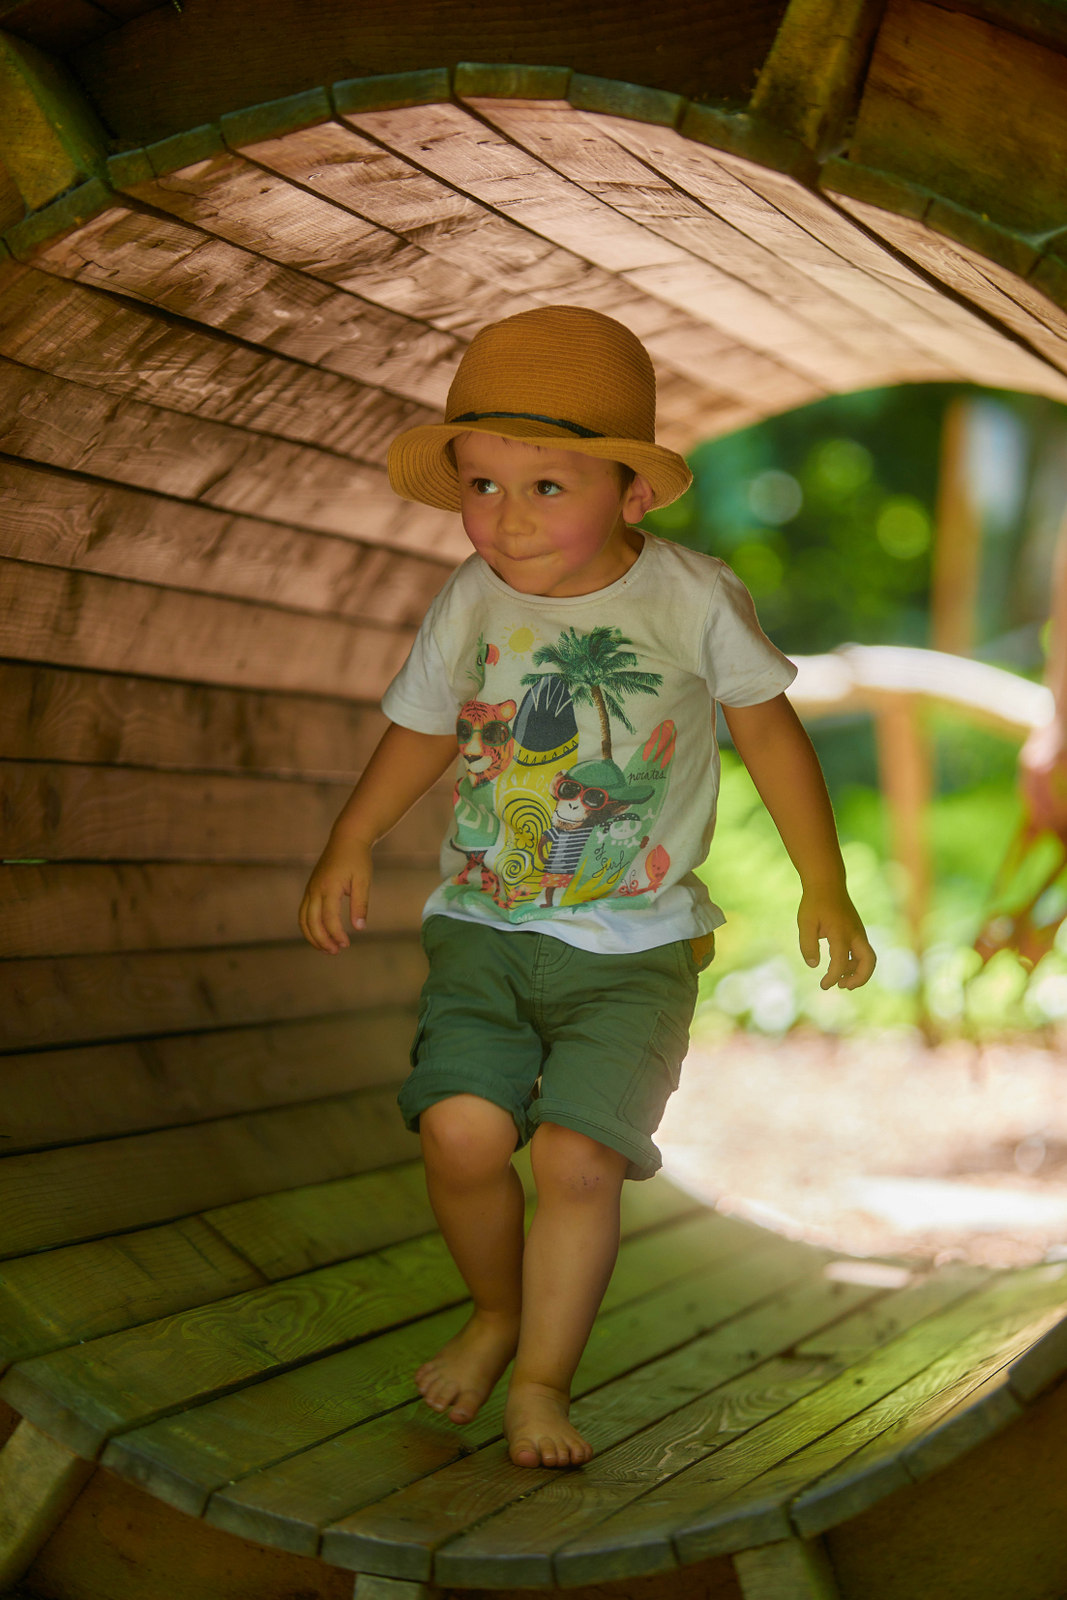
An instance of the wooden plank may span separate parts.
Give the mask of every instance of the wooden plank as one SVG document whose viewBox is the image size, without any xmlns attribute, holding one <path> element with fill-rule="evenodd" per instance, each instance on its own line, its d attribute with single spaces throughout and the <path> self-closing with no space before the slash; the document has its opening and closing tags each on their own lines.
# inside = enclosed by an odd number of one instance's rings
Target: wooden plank
<svg viewBox="0 0 1067 1600">
<path fill-rule="evenodd" d="M 200 1031 L 352 1012 L 356 1008 L 412 1003 L 425 974 L 425 961 L 416 938 L 400 936 L 363 940 L 339 959 L 331 959 L 302 941 L 287 944 L 238 946 L 221 951 L 150 952 L 9 962 L 0 967 L 0 1041 L 6 1050 L 36 1049 L 60 1043 Z M 32 1084 L 32 1073 L 14 1068 L 14 1089 Z M 350 1015 L 354 1051 L 359 1048 L 361 1023 Z M 149 1104 L 155 1092 L 145 1081 Z M 149 1073 L 155 1064 L 148 1050 Z"/>
<path fill-rule="evenodd" d="M 195 661 L 197 681 L 236 687 L 377 700 L 405 658 L 411 637 L 409 631 L 334 618 L 286 612 L 282 609 L 0 558 L 0 646 L 7 657 L 49 664 L 168 678 L 187 678 Z"/>
<path fill-rule="evenodd" d="M 0 903 L 5 907 L 0 932 L 0 957 L 56 956 L 153 949 L 226 946 L 287 940 L 294 931 L 294 907 L 299 905 L 308 875 L 304 867 L 186 863 L 91 864 L 78 862 L 37 866 L 0 866 Z M 437 868 L 410 867 L 381 861 L 376 870 L 372 931 L 376 934 L 417 931 L 425 901 L 441 879 Z"/>
<path fill-rule="evenodd" d="M 824 1395 L 838 1389 L 853 1397 L 866 1391 L 862 1365 L 850 1360 L 856 1331 L 871 1323 L 883 1329 L 892 1321 L 897 1337 L 929 1320 L 931 1297 L 921 1285 L 875 1298 L 858 1308 L 844 1307 L 845 1317 L 824 1316 L 822 1328 L 799 1335 L 788 1355 L 821 1366 L 827 1380 L 794 1406 L 787 1401 L 767 1421 L 747 1426 L 745 1405 L 728 1414 L 739 1431 L 731 1437 L 708 1430 L 707 1451 L 701 1460 L 693 1459 L 646 1495 L 643 1484 L 622 1477 L 616 1491 L 620 1509 L 604 1504 L 597 1520 L 556 1552 L 555 1568 L 561 1575 L 566 1568 L 573 1582 L 588 1577 L 606 1563 L 617 1576 L 670 1570 L 689 1559 L 681 1553 L 672 1534 L 688 1511 L 712 1503 L 719 1480 L 728 1481 L 730 1461 L 749 1458 L 755 1441 L 765 1441 L 770 1452 L 781 1435 L 781 1455 L 788 1455 L 791 1420 L 806 1407 L 818 1410 Z M 939 1308 L 964 1296 L 979 1275 L 962 1273 L 943 1288 Z M 761 1531 L 752 1542 L 760 1543 L 792 1532 L 787 1524 L 769 1533 Z M 773 1329 L 777 1300 L 769 1304 L 766 1314 Z M 702 1419 L 697 1405 L 692 1418 L 699 1431 Z M 666 1466 L 670 1469 L 669 1434 L 665 1439 Z"/>
<path fill-rule="evenodd" d="M 387 570 L 387 551 L 435 549 L 436 561 L 412 563 L 393 558 L 430 597 L 446 576 L 448 555 L 460 559 L 462 532 L 453 516 L 425 511 L 391 493 L 383 469 L 320 450 L 122 398 L 0 359 L 0 449 L 42 467 L 95 475 L 88 483 L 29 468 L 4 467 L 4 554 L 148 577 L 173 587 L 212 588 L 211 567 L 204 582 L 204 554 L 220 544 L 217 588 L 293 605 L 325 610 L 352 611 L 352 602 L 336 604 L 349 590 L 366 597 L 375 575 L 360 572 L 363 561 Z M 339 584 L 334 604 L 306 578 L 290 600 L 279 576 L 265 583 L 265 570 L 273 561 L 324 566 L 326 582 Z M 138 520 L 149 525 L 145 556 L 139 555 L 128 530 Z M 76 508 L 77 522 L 70 530 L 63 526 L 64 501 Z M 116 480 L 126 487 L 107 490 L 97 479 Z M 224 514 L 199 511 L 198 500 Z M 242 581 L 241 566 L 252 568 Z"/>
<path fill-rule="evenodd" d="M 54 1436 L 84 1454 L 94 1456 L 108 1439 L 187 1407 L 362 1342 L 383 1329 L 417 1319 L 464 1298 L 465 1288 L 440 1236 L 435 1233 L 349 1261 L 133 1329 L 116 1332 L 70 1350 L 32 1359 L 11 1369 L 3 1381 L 4 1397 L 25 1415 L 47 1426 Z"/>
<path fill-rule="evenodd" d="M 589 121 L 588 114 L 564 103 L 475 99 L 468 102 L 478 114 L 540 160 L 654 236 L 675 243 L 708 268 L 691 281 L 700 284 L 702 315 L 713 327 L 822 387 L 843 390 L 869 383 L 885 361 L 878 351 L 876 330 L 850 306 L 825 293 L 669 181 Z"/>
<path fill-rule="evenodd" d="M 244 0 L 178 21 L 154 13 L 138 27 L 107 35 L 76 53 L 76 66 L 110 123 L 133 143 L 213 120 L 229 110 L 332 80 L 341 69 L 392 77 L 370 78 L 361 88 L 382 103 L 404 104 L 419 96 L 448 97 L 447 73 L 412 70 L 471 60 L 559 67 L 560 63 L 638 83 L 743 102 L 771 41 L 783 8 L 780 0 L 750 0 L 742 24 L 735 8 L 716 0 L 696 9 L 682 0 L 670 0 L 657 15 L 658 49 L 649 49 L 648 15 L 638 7 L 593 3 L 580 17 L 564 6 L 534 20 L 506 0 L 487 0 L 473 20 L 466 11 L 444 11 L 432 0 L 415 0 L 406 12 L 402 34 L 383 16 L 356 17 L 339 0 L 328 0 L 309 14 L 303 6 L 284 0 L 269 33 L 256 33 L 261 14 Z M 144 83 L 140 63 L 147 58 L 157 64 L 151 84 Z"/>
<path fill-rule="evenodd" d="M 0 1583 L 6 1588 L 23 1575 L 36 1553 L 63 1518 L 93 1471 L 92 1465 L 24 1419 L 0 1452 Z"/>
<path fill-rule="evenodd" d="M 817 1541 L 787 1539 L 746 1551 L 739 1551 L 733 1560 L 745 1600 L 839 1600 L 839 1592 L 825 1548 Z"/>
<path fill-rule="evenodd" d="M 182 1508 L 199 1514 L 210 1491 L 308 1452 L 346 1433 L 349 1462 L 340 1482 L 349 1483 L 357 1454 L 364 1477 L 393 1489 L 398 1465 L 406 1478 L 412 1476 L 419 1461 L 424 1472 L 500 1432 L 499 1406 L 494 1408 L 492 1426 L 484 1419 L 458 1437 L 451 1425 L 428 1416 L 411 1427 L 411 1371 L 465 1319 L 468 1309 L 461 1307 L 382 1334 L 363 1344 L 124 1435 L 109 1446 L 107 1463 Z M 410 1193 L 398 1197 L 409 1213 L 406 1230 L 433 1225 L 423 1189 L 421 1166 L 349 1181 L 353 1201 L 359 1187 L 364 1209 L 362 1223 L 354 1219 L 346 1244 L 388 1243 L 388 1234 L 369 1232 L 368 1214 L 376 1204 L 375 1189 L 388 1198 L 388 1185 L 403 1174 Z M 316 1222 L 327 1213 L 325 1203 L 299 1220 L 313 1249 L 298 1245 L 290 1251 L 290 1261 L 304 1270 L 317 1263 Z M 271 1260 L 267 1240 L 272 1218 L 264 1212 L 258 1219 L 266 1233 L 256 1241 L 262 1263 L 273 1273 L 285 1263 Z M 624 1239 L 641 1227 L 647 1207 L 626 1207 Z M 667 1188 L 656 1209 L 672 1203 L 679 1218 L 688 1201 Z M 392 1424 L 382 1441 L 382 1428 L 373 1428 L 374 1460 L 367 1459 L 368 1432 L 375 1418 Z M 670 1248 L 670 1229 L 657 1229 L 655 1236 Z M 248 1236 L 243 1230 L 239 1240 L 244 1250 Z M 399 1418 L 391 1408 L 402 1406 Z"/>
<path fill-rule="evenodd" d="M 0 762 L 0 782 L 5 810 L 5 860 L 209 860 L 314 864 L 334 821 L 350 791 L 350 785 L 290 782 L 269 777 L 214 776 L 68 764 Z M 451 797 L 445 785 L 438 785 L 419 801 L 379 846 L 379 854 L 427 864 L 438 853 Z"/>
<path fill-rule="evenodd" d="M 917 0 L 890 0 L 873 56 L 850 147 L 850 155 L 860 163 L 890 171 L 1011 226 L 1037 233 L 1063 223 L 1063 186 L 1067 175 L 1067 86 L 1061 54 L 984 21 Z M 1026 84 L 1026 91 L 1004 100 L 1004 83 Z M 988 108 L 996 103 L 999 114 L 991 119 Z"/>
<path fill-rule="evenodd" d="M 263 1276 L 219 1237 L 218 1232 L 196 1217 L 107 1239 L 37 1253 L 4 1263 L 0 1273 L 0 1368 L 16 1361 L 247 1290 L 265 1282 Z"/>
<path fill-rule="evenodd" d="M 822 1447 L 821 1441 L 854 1417 L 861 1417 L 855 1427 L 862 1429 L 864 1412 L 878 1424 L 883 1413 L 871 1410 L 942 1357 L 956 1343 L 978 1337 L 983 1328 L 1011 1327 L 1011 1318 L 1039 1319 L 1054 1307 L 1061 1313 L 1067 1293 L 1062 1266 L 1054 1276 L 1047 1267 L 1022 1271 L 1006 1277 L 914 1329 L 851 1368 L 809 1400 L 800 1401 L 771 1431 L 758 1428 L 737 1446 L 728 1446 L 714 1456 L 713 1489 L 708 1464 L 679 1475 L 680 1499 L 672 1537 L 680 1559 L 686 1561 L 786 1535 L 790 1529 L 785 1508 L 805 1484 L 835 1464 L 836 1440 Z M 788 1460 L 806 1445 L 810 1447 L 808 1470 Z M 846 1455 L 859 1446 L 854 1431 L 839 1435 Z M 698 1512 L 693 1497 L 703 1496 L 704 1506 Z"/>
<path fill-rule="evenodd" d="M 216 1121 L 26 1156 L 12 1156 L 0 1163 L 0 1198 L 3 1202 L 3 1254 L 14 1255 L 155 1224 L 263 1194 L 342 1177 L 413 1157 L 416 1140 L 405 1130 L 395 1108 L 394 1090 L 368 1091 L 303 1106 L 274 1109 Z"/>
<path fill-rule="evenodd" d="M 553 1567 L 552 1555 L 585 1519 L 592 1525 L 604 1515 L 603 1499 L 621 1495 L 630 1500 L 647 1484 L 648 1456 L 636 1468 L 625 1443 L 651 1425 L 686 1452 L 685 1431 L 673 1423 L 689 1401 L 714 1432 L 721 1422 L 732 1429 L 750 1404 L 757 1416 L 787 1403 L 791 1383 L 810 1386 L 825 1371 L 822 1362 L 802 1363 L 787 1373 L 779 1362 L 759 1399 L 748 1382 L 748 1402 L 718 1408 L 711 1392 L 773 1357 L 798 1335 L 862 1298 L 852 1285 L 843 1298 L 823 1279 L 812 1282 L 810 1259 L 781 1242 L 767 1255 L 729 1262 L 698 1278 L 601 1315 L 576 1379 L 574 1417 L 600 1453 L 576 1476 L 514 1467 L 496 1444 L 329 1526 L 322 1546 L 327 1559 L 408 1576 L 430 1575 L 447 1584 L 514 1585 L 582 1582 L 585 1574 Z M 672 1320 L 660 1319 L 658 1349 L 641 1324 L 666 1308 Z M 609 1579 L 617 1575 L 609 1562 L 601 1561 L 594 1576 Z M 639 1330 L 636 1350 L 628 1345 L 631 1334 Z M 676 1348 L 664 1354 L 665 1335 Z"/>
<path fill-rule="evenodd" d="M 4 1104 L 2 1153 L 9 1155 L 54 1144 L 75 1143 L 320 1098 L 399 1080 L 406 1074 L 408 1051 L 414 1029 L 414 990 L 409 1005 L 388 1005 L 383 997 L 404 986 L 408 975 L 390 970 L 389 958 L 368 950 L 361 953 L 369 968 L 368 987 L 348 976 L 339 990 L 348 1010 L 343 1016 L 147 1039 L 4 1056 L 0 1062 Z M 306 1003 L 314 1004 L 318 989 L 312 983 Z"/>
<path fill-rule="evenodd" d="M 76 383 L 170 409 L 322 447 L 366 461 L 384 462 L 388 441 L 400 429 L 436 419 L 437 413 L 381 388 L 268 353 L 215 332 L 21 264 L 7 275 L 0 304 L 0 351 L 9 358 Z"/>
<path fill-rule="evenodd" d="M 425 405 L 441 404 L 463 347 L 452 336 L 276 264 L 167 217 L 147 213 L 127 204 L 114 203 L 76 231 L 42 247 L 33 264 L 57 275 L 126 294 L 283 355 L 389 389 Z"/>
<path fill-rule="evenodd" d="M 251 252 L 358 295 L 362 299 L 449 332 L 470 336 L 483 324 L 509 314 L 508 294 L 481 275 L 428 253 L 420 243 L 377 226 L 354 209 L 335 204 L 312 184 L 294 183 L 227 150 L 220 137 L 217 150 L 207 158 L 160 173 L 152 180 L 118 185 L 135 199 L 164 211 Z M 514 309 L 528 309 L 533 302 L 521 303 Z"/>
<path fill-rule="evenodd" d="M 0 747 L 8 759 L 99 763 L 219 772 L 270 772 L 353 782 L 386 728 L 386 720 L 376 707 L 356 702 L 242 690 L 0 661 Z"/>
<path fill-rule="evenodd" d="M 800 184 L 777 173 L 764 174 L 761 193 L 759 171 L 749 163 L 729 164 L 724 155 L 674 130 L 607 115 L 588 114 L 586 120 L 693 197 L 773 258 L 786 284 L 800 278 L 830 306 L 852 308 L 847 324 L 872 352 L 876 333 L 882 339 L 885 358 L 897 372 L 914 380 L 950 378 L 953 369 L 930 351 L 909 301 L 847 253 L 859 240 L 835 238 L 835 247 L 791 213 L 791 206 L 814 212 L 820 203 Z"/>
</svg>

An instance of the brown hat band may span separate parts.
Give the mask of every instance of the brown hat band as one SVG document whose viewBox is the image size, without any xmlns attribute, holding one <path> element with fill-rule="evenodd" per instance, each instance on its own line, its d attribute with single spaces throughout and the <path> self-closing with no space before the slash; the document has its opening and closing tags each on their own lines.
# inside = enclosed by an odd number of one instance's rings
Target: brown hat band
<svg viewBox="0 0 1067 1600">
<path fill-rule="evenodd" d="M 606 436 L 570 421 L 532 413 L 504 411 L 492 411 L 488 412 L 468 412 L 449 419 L 450 423 L 471 422 L 495 418 L 532 420 L 563 428 L 582 438 L 602 438 Z"/>
</svg>

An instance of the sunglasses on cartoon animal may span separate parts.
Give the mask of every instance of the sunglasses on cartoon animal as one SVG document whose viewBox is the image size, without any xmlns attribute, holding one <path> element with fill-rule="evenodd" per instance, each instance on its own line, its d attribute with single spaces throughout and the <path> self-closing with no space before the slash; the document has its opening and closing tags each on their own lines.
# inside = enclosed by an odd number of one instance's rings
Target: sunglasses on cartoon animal
<svg viewBox="0 0 1067 1600">
<path fill-rule="evenodd" d="M 590 594 L 618 580 L 633 565 L 642 547 L 642 538 L 631 528 L 650 508 L 654 491 L 640 474 L 624 484 L 627 471 L 618 464 L 573 451 L 553 449 L 489 434 L 460 434 L 453 442 L 459 480 L 463 526 L 472 545 L 504 582 L 521 592 L 545 596 Z"/>
</svg>

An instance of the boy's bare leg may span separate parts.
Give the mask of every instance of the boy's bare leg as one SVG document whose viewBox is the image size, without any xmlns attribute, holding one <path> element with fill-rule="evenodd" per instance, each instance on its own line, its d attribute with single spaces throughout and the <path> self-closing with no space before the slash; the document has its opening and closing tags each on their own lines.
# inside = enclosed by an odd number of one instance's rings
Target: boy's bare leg
<svg viewBox="0 0 1067 1600">
<path fill-rule="evenodd" d="M 516 1143 L 516 1125 L 508 1112 L 477 1095 L 460 1094 L 439 1102 L 420 1114 L 420 1131 L 429 1197 L 441 1231 L 474 1301 L 474 1312 L 464 1328 L 416 1371 L 416 1383 L 428 1404 L 458 1424 L 470 1423 L 516 1351 L 521 1311 L 523 1242 L 525 1196 L 511 1159 Z"/>
<path fill-rule="evenodd" d="M 569 1422 L 570 1385 L 615 1263 L 618 1250 L 620 1193 L 628 1161 L 625 1156 L 572 1129 L 546 1122 L 537 1127 L 530 1148 L 539 1201 L 525 1248 L 521 1334 L 505 1412 L 505 1425 L 512 1461 L 521 1466 L 579 1466 L 593 1456 L 592 1448 Z"/>
</svg>

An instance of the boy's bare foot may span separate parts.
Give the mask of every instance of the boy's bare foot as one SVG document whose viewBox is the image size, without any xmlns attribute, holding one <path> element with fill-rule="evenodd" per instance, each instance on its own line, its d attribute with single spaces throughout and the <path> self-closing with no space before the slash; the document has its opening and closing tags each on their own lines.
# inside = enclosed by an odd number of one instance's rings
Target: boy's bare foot
<svg viewBox="0 0 1067 1600">
<path fill-rule="evenodd" d="M 512 1381 L 505 1411 L 505 1429 L 512 1461 L 519 1466 L 565 1467 L 582 1465 L 592 1458 L 593 1449 L 569 1422 L 569 1397 L 561 1392 L 544 1385 L 525 1383 L 516 1384 Z"/>
<path fill-rule="evenodd" d="M 490 1318 L 475 1310 L 466 1325 L 433 1356 L 416 1371 L 415 1382 L 427 1404 L 437 1412 L 447 1412 L 452 1422 L 462 1426 L 472 1421 L 515 1353 L 518 1334 L 518 1318 Z"/>
</svg>

